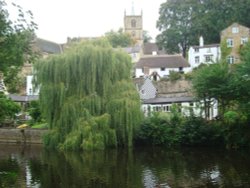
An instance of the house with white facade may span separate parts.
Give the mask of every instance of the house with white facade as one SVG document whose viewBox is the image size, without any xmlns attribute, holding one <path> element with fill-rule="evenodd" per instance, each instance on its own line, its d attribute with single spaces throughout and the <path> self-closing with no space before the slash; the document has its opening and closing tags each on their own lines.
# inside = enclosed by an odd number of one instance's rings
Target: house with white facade
<svg viewBox="0 0 250 188">
<path fill-rule="evenodd" d="M 139 45 L 134 45 L 136 46 L 131 46 L 123 48 L 122 47 L 123 51 L 124 51 L 131 57 L 132 63 L 134 63 L 138 62 L 141 56 L 141 46 Z"/>
<path fill-rule="evenodd" d="M 190 67 L 189 63 L 187 62 L 185 58 L 178 54 L 178 55 L 146 55 L 140 58 L 140 60 L 136 63 L 135 68 L 135 76 L 136 78 L 148 76 L 153 78 L 153 80 L 159 80 L 164 77 L 168 77 L 170 73 L 170 71 L 174 71 L 179 72 L 186 73 L 188 68 Z"/>
<path fill-rule="evenodd" d="M 204 40 L 202 36 L 199 39 L 199 45 L 190 47 L 188 53 L 188 61 L 190 65 L 190 67 L 189 71 L 191 71 L 202 64 L 208 64 L 215 63 L 220 59 L 221 55 L 220 44 L 214 44 L 204 45 Z"/>
<path fill-rule="evenodd" d="M 179 111 L 185 116 L 193 115 L 198 116 L 205 117 L 205 111 L 204 106 L 202 102 L 195 99 L 191 91 L 191 85 L 190 81 L 182 80 L 175 82 L 167 82 L 165 81 L 155 82 L 147 77 L 145 78 L 138 78 L 134 79 L 134 82 L 137 87 L 140 97 L 142 105 L 141 107 L 143 112 L 145 116 L 150 116 L 154 112 L 162 112 L 167 113 L 171 112 L 171 108 L 173 108 L 173 105 L 177 106 Z M 211 108 L 207 109 L 207 114 L 209 114 L 209 119 L 214 119 L 218 115 L 218 111 L 217 107 L 218 105 L 216 101 L 211 102 Z"/>
</svg>

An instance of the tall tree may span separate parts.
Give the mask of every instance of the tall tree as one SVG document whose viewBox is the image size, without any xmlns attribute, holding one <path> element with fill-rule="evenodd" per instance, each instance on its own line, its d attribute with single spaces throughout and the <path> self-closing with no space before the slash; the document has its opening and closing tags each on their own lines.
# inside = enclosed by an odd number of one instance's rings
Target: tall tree
<svg viewBox="0 0 250 188">
<path fill-rule="evenodd" d="M 194 30 L 192 23 L 192 17 L 193 13 L 192 4 L 192 0 L 169 0 L 162 4 L 159 11 L 160 15 L 159 19 L 157 22 L 157 26 L 162 32 L 156 39 L 158 44 L 162 47 L 169 53 L 182 53 L 185 58 L 186 52 L 189 46 L 195 39 L 196 34 L 193 32 Z"/>
<path fill-rule="evenodd" d="M 234 0 L 169 0 L 162 4 L 159 11 L 160 15 L 157 22 L 157 26 L 162 33 L 158 35 L 156 39 L 158 44 L 168 52 L 171 53 L 177 53 L 181 52 L 185 58 L 188 49 L 190 45 L 194 45 L 198 43 L 198 39 L 201 34 L 204 38 L 206 43 L 220 43 L 220 32 L 234 22 L 238 22 L 246 26 L 250 27 L 250 23 L 248 18 L 250 15 L 249 6 L 250 8 L 250 0 L 244 0 L 240 1 Z"/>
<path fill-rule="evenodd" d="M 205 108 L 209 108 L 211 105 L 210 103 L 211 99 L 215 99 L 218 101 L 219 107 L 219 113 L 223 114 L 228 106 L 229 106 L 230 102 L 235 99 L 235 88 L 233 82 L 234 84 L 234 75 L 231 69 L 227 63 L 216 63 L 209 65 L 205 65 L 199 68 L 193 72 L 193 80 L 192 78 L 193 89 L 198 99 L 203 100 L 204 104 L 205 104 Z"/>
<path fill-rule="evenodd" d="M 141 117 L 140 104 L 139 96 L 132 82 L 130 74 L 131 68 L 131 61 L 129 56 L 121 51 L 113 50 L 107 42 L 103 41 L 94 41 L 78 44 L 70 49 L 64 54 L 59 56 L 54 56 L 42 61 L 36 65 L 36 77 L 37 81 L 41 86 L 40 93 L 41 109 L 50 126 L 51 132 L 47 136 L 45 140 L 45 144 L 50 147 L 59 147 L 62 149 L 69 149 L 73 150 L 84 149 L 101 149 L 117 145 L 122 146 L 132 146 L 135 132 Z"/>
<path fill-rule="evenodd" d="M 149 35 L 148 31 L 144 30 L 143 33 L 143 43 L 149 43 L 152 39 L 153 38 Z"/>
<path fill-rule="evenodd" d="M 250 119 L 250 88 L 249 90 L 250 86 L 250 42 L 248 42 L 244 47 L 240 49 L 240 57 L 241 63 L 237 65 L 236 70 L 236 77 L 237 79 L 235 83 L 235 87 L 237 87 L 237 92 L 235 93 L 236 97 L 239 102 L 240 108 L 242 112 L 246 113 L 249 119 Z"/>
<path fill-rule="evenodd" d="M 105 36 L 108 40 L 112 46 L 113 47 L 115 48 L 120 47 L 127 47 L 133 45 L 135 42 L 131 36 L 127 33 L 123 32 L 123 30 L 121 27 L 118 31 L 114 31 L 112 30 L 108 32 L 105 33 Z"/>
<path fill-rule="evenodd" d="M 17 20 L 9 20 L 9 14 L 6 7 L 5 1 L 0 0 L 0 71 L 4 73 L 6 78 L 10 75 L 14 77 L 16 76 L 20 68 L 25 61 L 31 61 L 33 57 L 32 54 L 32 41 L 34 38 L 34 32 L 37 26 L 33 21 L 33 14 L 29 11 L 24 11 L 19 5 L 13 4 L 16 9 L 18 16 Z M 6 86 L 11 82 L 11 79 L 7 79 Z"/>
</svg>

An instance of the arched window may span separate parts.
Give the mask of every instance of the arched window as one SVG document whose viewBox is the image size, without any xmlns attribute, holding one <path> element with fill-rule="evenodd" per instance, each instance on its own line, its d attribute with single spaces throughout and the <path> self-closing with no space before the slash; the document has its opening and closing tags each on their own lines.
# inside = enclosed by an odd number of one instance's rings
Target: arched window
<svg viewBox="0 0 250 188">
<path fill-rule="evenodd" d="M 133 19 L 131 21 L 131 27 L 135 28 L 136 26 L 136 21 L 137 20 Z"/>
</svg>

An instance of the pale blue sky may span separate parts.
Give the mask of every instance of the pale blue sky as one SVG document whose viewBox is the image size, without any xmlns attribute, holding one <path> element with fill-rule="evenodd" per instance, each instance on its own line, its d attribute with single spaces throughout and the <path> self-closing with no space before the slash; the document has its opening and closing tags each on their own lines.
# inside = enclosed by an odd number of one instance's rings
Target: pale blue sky
<svg viewBox="0 0 250 188">
<path fill-rule="evenodd" d="M 160 32 L 156 28 L 156 22 L 159 16 L 158 14 L 161 2 L 162 3 L 167 0 L 136 0 L 132 1 L 122 0 L 7 0 L 5 1 L 14 2 L 22 6 L 26 10 L 30 10 L 33 12 L 35 20 L 39 27 L 37 32 L 38 37 L 60 43 L 66 42 L 67 37 L 88 37 L 101 36 L 106 32 L 112 30 L 110 29 L 117 30 L 123 26 L 124 11 L 126 10 L 127 14 L 130 14 L 132 9 L 132 3 L 133 1 L 135 13 L 140 14 L 143 9 L 143 29 L 148 31 L 153 38 Z"/>
</svg>

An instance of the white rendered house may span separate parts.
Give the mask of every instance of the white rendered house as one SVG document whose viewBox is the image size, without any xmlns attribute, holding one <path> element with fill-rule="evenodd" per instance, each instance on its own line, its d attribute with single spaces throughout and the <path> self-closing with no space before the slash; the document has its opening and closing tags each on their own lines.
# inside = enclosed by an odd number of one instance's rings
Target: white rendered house
<svg viewBox="0 0 250 188">
<path fill-rule="evenodd" d="M 136 78 L 148 76 L 153 78 L 153 80 L 158 80 L 163 77 L 168 77 L 170 73 L 170 71 L 183 72 L 187 72 L 187 71 L 190 66 L 186 60 L 185 58 L 178 54 L 179 55 L 150 55 L 141 57 L 139 61 L 136 63 L 135 68 L 135 76 Z"/>
<path fill-rule="evenodd" d="M 148 78 L 138 78 L 134 80 L 140 95 L 141 103 L 141 108 L 145 116 L 149 116 L 154 112 L 163 112 L 167 113 L 171 112 L 171 108 L 173 108 L 173 105 L 177 105 L 181 113 L 185 116 L 189 116 L 193 115 L 196 116 L 205 117 L 205 112 L 204 105 L 202 101 L 197 101 L 193 96 L 189 95 L 187 91 L 184 91 L 185 89 L 183 91 L 179 91 L 179 93 L 175 91 L 175 94 L 172 93 L 174 91 L 169 91 L 170 93 L 159 93 L 161 89 L 155 85 L 154 86 L 155 82 L 154 82 Z M 208 120 L 209 119 L 211 120 L 214 119 L 218 116 L 218 107 L 217 109 L 218 104 L 216 100 L 212 100 L 214 101 L 211 101 L 211 107 L 207 110 L 207 114 L 209 114 Z M 169 88 L 167 84 L 165 86 Z"/>
<path fill-rule="evenodd" d="M 34 86 L 33 82 L 32 84 L 33 75 L 30 75 L 26 77 L 26 94 L 27 96 L 32 95 L 39 95 L 39 89 L 35 89 Z"/>
<path fill-rule="evenodd" d="M 211 63 L 215 63 L 220 59 L 221 55 L 220 44 L 216 44 L 204 45 L 204 40 L 202 36 L 199 39 L 199 46 L 192 46 L 189 48 L 188 55 L 188 61 L 191 67 L 190 67 L 189 71 L 191 71 L 203 63 L 204 64 Z"/>
</svg>

